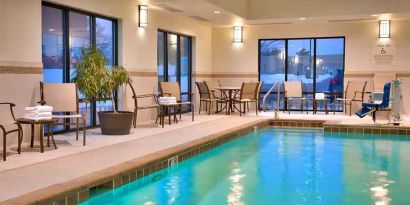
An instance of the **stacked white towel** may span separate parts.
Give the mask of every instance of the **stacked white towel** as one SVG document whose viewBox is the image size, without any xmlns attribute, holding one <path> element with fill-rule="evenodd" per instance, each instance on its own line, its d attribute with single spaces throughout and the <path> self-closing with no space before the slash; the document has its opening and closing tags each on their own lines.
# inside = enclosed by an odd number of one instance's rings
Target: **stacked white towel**
<svg viewBox="0 0 410 205">
<path fill-rule="evenodd" d="M 177 103 L 176 98 L 177 97 L 160 97 L 158 98 L 159 104 L 175 104 Z"/>
<path fill-rule="evenodd" d="M 52 115 L 53 107 L 49 106 L 35 106 L 33 107 L 26 107 L 25 109 L 25 113 L 24 118 L 26 119 L 38 121 L 41 120 L 50 120 L 52 119 Z"/>
</svg>

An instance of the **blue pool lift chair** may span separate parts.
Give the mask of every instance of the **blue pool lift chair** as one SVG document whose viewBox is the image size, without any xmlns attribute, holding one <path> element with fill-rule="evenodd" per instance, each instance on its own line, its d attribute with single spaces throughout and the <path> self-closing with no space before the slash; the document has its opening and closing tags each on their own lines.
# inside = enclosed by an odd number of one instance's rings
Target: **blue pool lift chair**
<svg viewBox="0 0 410 205">
<path fill-rule="evenodd" d="M 380 103 L 371 103 L 363 102 L 362 104 L 362 108 L 356 112 L 356 115 L 361 118 L 362 118 L 371 113 L 372 113 L 372 118 L 374 123 L 376 123 L 376 112 L 380 110 L 380 109 L 387 108 L 389 107 L 390 99 L 390 91 L 391 83 L 389 82 L 384 84 L 383 95 L 382 102 Z"/>
</svg>

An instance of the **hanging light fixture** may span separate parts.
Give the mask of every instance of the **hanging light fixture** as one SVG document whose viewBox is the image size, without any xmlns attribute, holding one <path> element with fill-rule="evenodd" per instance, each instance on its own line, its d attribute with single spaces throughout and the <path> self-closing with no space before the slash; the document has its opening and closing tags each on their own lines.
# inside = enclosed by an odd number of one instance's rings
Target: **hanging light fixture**
<svg viewBox="0 0 410 205">
<path fill-rule="evenodd" d="M 390 38 L 390 20 L 380 20 L 379 23 L 379 38 Z"/>
<path fill-rule="evenodd" d="M 236 43 L 242 43 L 243 39 L 243 27 L 241 26 L 234 26 L 233 29 L 233 42 Z"/>
<path fill-rule="evenodd" d="M 141 28 L 145 28 L 143 29 L 147 28 L 148 24 L 148 6 L 144 5 L 139 5 L 139 21 L 138 26 Z"/>
</svg>

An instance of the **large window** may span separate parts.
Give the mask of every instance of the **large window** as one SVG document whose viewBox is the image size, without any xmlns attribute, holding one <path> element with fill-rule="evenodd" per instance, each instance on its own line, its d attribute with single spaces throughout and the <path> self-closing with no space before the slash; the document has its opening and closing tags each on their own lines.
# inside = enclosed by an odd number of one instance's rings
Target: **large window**
<svg viewBox="0 0 410 205">
<path fill-rule="evenodd" d="M 292 39 L 265 39 L 259 40 L 259 79 L 264 82 L 261 92 L 261 99 L 272 86 L 274 83 L 286 81 L 301 81 L 303 85 L 304 94 L 311 102 L 315 93 L 326 93 L 330 101 L 329 108 L 333 109 L 334 98 L 343 95 L 344 53 L 344 37 L 330 37 L 328 38 L 314 38 Z M 300 109 L 300 106 L 290 107 L 283 100 L 283 86 L 282 83 L 280 87 L 281 91 L 278 97 L 276 92 L 267 97 L 267 105 L 276 108 L 276 102 L 279 96 L 281 104 L 280 110 L 286 108 L 292 110 Z M 319 103 L 319 111 L 324 108 Z M 309 104 L 309 109 L 312 109 L 312 103 Z"/>
<path fill-rule="evenodd" d="M 117 31 L 117 21 L 113 19 L 73 9 L 43 2 L 42 11 L 42 45 L 43 75 L 43 81 L 47 83 L 66 83 L 71 82 L 73 73 L 75 71 L 74 64 L 81 60 L 81 53 L 82 49 L 91 45 L 95 45 L 102 50 L 106 58 L 106 66 L 109 67 L 116 65 L 117 61 L 116 55 L 117 51 L 116 37 Z M 88 106 L 87 114 L 88 112 L 87 120 L 88 126 L 97 126 L 99 123 L 96 113 L 99 111 L 112 110 L 112 102 L 109 100 L 105 101 L 103 100 L 92 104 Z M 56 128 L 57 131 L 62 131 L 72 129 L 68 126 L 65 127 L 61 126 Z M 80 103 L 80 111 L 84 112 L 85 104 Z M 80 95 L 80 101 L 82 96 Z"/>
<path fill-rule="evenodd" d="M 191 61 L 192 63 L 191 46 L 192 46 L 191 37 L 179 34 L 172 33 L 164 31 L 158 31 L 157 40 L 157 58 L 158 80 L 160 82 L 179 82 L 181 89 L 181 95 L 182 101 L 190 101 L 191 83 Z"/>
</svg>

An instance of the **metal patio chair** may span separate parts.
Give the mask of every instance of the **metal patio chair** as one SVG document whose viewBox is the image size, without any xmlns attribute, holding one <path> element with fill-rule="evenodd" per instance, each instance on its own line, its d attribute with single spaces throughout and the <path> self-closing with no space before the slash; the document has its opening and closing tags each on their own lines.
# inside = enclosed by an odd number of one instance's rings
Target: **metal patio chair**
<svg viewBox="0 0 410 205">
<path fill-rule="evenodd" d="M 18 143 L 18 152 L 20 155 L 21 151 L 21 142 L 23 135 L 23 131 L 21 125 L 17 123 L 13 110 L 13 107 L 15 107 L 15 104 L 7 102 L 0 102 L 0 129 L 3 133 L 3 161 L 6 161 L 7 149 L 7 137 L 9 134 L 16 133 L 17 131 Z"/>
<path fill-rule="evenodd" d="M 76 126 L 76 140 L 80 139 L 79 138 L 79 134 L 80 126 L 82 126 L 83 132 L 83 145 L 86 146 L 86 126 L 87 106 L 87 102 L 85 102 L 85 112 L 82 114 L 80 113 L 79 106 L 78 89 L 76 83 L 46 83 L 40 82 L 41 105 L 47 105 L 53 107 L 53 118 L 60 120 L 54 125 L 72 125 Z M 63 113 L 61 114 L 55 114 L 57 113 Z M 76 122 L 72 122 L 73 119 Z"/>
</svg>

